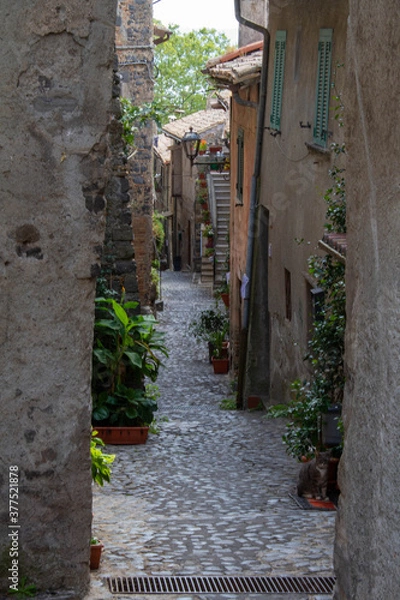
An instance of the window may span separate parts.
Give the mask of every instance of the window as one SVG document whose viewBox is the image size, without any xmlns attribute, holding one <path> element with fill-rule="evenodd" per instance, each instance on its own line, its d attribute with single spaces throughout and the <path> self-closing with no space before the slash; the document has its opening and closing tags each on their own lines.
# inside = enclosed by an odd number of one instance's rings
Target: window
<svg viewBox="0 0 400 600">
<path fill-rule="evenodd" d="M 286 317 L 290 322 L 292 318 L 292 299 L 291 280 L 291 276 L 290 272 L 286 268 L 285 270 L 285 295 L 286 313 Z"/>
<path fill-rule="evenodd" d="M 270 127 L 279 131 L 281 124 L 281 115 L 285 62 L 286 40 L 286 31 L 277 31 L 276 34 L 275 46 L 274 67 L 272 102 L 270 120 Z"/>
<path fill-rule="evenodd" d="M 321 29 L 320 34 L 318 48 L 318 60 L 315 116 L 313 134 L 313 142 L 319 146 L 326 147 L 328 138 L 328 126 L 329 108 L 330 88 L 331 72 L 332 50 L 332 41 L 333 29 Z"/>
<path fill-rule="evenodd" d="M 244 130 L 239 127 L 237 138 L 237 171 L 236 194 L 236 199 L 238 204 L 243 204 L 243 193 L 244 171 Z"/>
</svg>

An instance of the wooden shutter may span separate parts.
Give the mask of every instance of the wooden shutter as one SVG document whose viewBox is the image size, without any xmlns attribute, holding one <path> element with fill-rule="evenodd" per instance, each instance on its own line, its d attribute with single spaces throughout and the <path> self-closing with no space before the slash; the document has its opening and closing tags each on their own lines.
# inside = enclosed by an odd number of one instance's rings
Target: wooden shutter
<svg viewBox="0 0 400 600">
<path fill-rule="evenodd" d="M 241 204 L 243 203 L 243 192 L 244 170 L 244 133 L 243 129 L 239 128 L 238 130 L 237 143 L 237 173 L 236 192 L 237 202 Z"/>
<path fill-rule="evenodd" d="M 313 140 L 315 144 L 326 147 L 328 139 L 329 104 L 330 98 L 331 67 L 332 57 L 332 41 L 333 29 L 321 29 L 318 48 L 318 63 L 317 76 L 315 116 L 313 134 Z"/>
<path fill-rule="evenodd" d="M 283 94 L 284 70 L 285 64 L 286 40 L 286 31 L 277 31 L 276 34 L 275 46 L 274 67 L 273 89 L 272 96 L 272 102 L 270 120 L 270 127 L 280 131 L 281 121 L 282 96 Z"/>
</svg>

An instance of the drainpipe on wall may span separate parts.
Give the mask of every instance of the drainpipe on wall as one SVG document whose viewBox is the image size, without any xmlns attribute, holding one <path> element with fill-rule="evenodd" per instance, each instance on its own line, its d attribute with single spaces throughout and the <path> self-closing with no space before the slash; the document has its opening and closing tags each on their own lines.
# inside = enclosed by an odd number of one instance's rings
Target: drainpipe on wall
<svg viewBox="0 0 400 600">
<path fill-rule="evenodd" d="M 254 170 L 251 185 L 246 264 L 246 275 L 249 281 L 245 288 L 243 303 L 242 328 L 240 333 L 238 386 L 237 399 L 237 408 L 244 408 L 244 391 L 247 356 L 250 311 L 251 289 L 253 285 L 252 277 L 254 258 L 254 245 L 257 225 L 256 218 L 259 194 L 259 180 L 261 169 L 261 165 L 264 129 L 264 124 L 267 90 L 270 37 L 268 30 L 260 25 L 249 21 L 241 15 L 241 0 L 234 0 L 236 21 L 261 33 L 264 39 L 262 67 L 260 87 L 260 96 L 258 108 L 256 146 Z"/>
</svg>

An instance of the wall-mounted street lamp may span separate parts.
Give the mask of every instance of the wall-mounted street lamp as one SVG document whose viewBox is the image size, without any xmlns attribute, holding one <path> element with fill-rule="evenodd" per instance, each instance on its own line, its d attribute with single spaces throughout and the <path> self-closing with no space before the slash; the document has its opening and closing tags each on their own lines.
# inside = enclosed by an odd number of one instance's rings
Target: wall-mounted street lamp
<svg viewBox="0 0 400 600">
<path fill-rule="evenodd" d="M 198 155 L 201 139 L 197 132 L 193 132 L 193 128 L 191 126 L 189 132 L 186 132 L 181 141 L 186 157 L 190 160 L 191 168 L 194 166 L 207 166 L 216 165 L 216 166 L 220 172 L 224 169 L 225 163 L 225 156 L 219 153 L 216 155 L 204 156 L 204 160 L 201 161 L 196 159 Z"/>
<path fill-rule="evenodd" d="M 201 139 L 197 132 L 193 132 L 193 128 L 191 126 L 189 132 L 186 132 L 183 138 L 182 137 L 182 142 L 185 154 L 190 161 L 192 167 L 195 160 L 198 155 L 200 143 Z"/>
</svg>

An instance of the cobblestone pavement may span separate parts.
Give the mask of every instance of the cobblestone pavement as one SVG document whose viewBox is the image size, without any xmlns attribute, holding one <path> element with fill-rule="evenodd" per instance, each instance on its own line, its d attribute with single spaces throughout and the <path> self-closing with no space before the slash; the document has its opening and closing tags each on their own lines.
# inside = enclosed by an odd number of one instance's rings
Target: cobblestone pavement
<svg viewBox="0 0 400 600">
<path fill-rule="evenodd" d="M 163 312 L 159 313 L 160 328 L 166 332 L 170 355 L 158 379 L 161 395 L 158 414 L 160 434 L 150 436 L 145 446 L 110 446 L 108 450 L 116 454 L 111 485 L 95 489 L 93 505 L 94 516 L 93 531 L 105 544 L 100 570 L 92 573 L 89 600 L 133 599 L 132 595 L 110 595 L 105 584 L 105 577 L 141 575 L 242 575 L 293 576 L 332 575 L 332 555 L 335 517 L 333 513 L 301 510 L 288 496 L 297 479 L 298 464 L 286 455 L 281 441 L 282 423 L 265 419 L 262 411 L 251 412 L 222 410 L 219 406 L 221 400 L 231 394 L 230 375 L 213 375 L 205 346 L 196 344 L 187 331 L 188 324 L 195 314 L 214 303 L 210 291 L 192 283 L 191 273 L 162 273 Z M 279 595 L 266 594 L 265 598 L 325 599 L 329 596 Z M 214 595 L 212 600 L 239 600 L 239 596 Z M 184 600 L 197 598 L 189 595 L 178 597 Z"/>
</svg>

